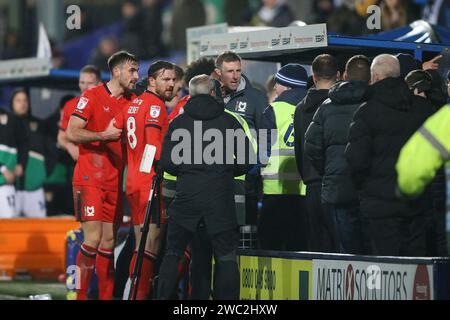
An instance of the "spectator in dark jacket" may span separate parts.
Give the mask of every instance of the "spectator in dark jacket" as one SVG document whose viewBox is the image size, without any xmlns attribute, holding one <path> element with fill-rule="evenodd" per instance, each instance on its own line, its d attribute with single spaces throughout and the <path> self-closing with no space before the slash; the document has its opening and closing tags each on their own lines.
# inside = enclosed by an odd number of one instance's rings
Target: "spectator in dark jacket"
<svg viewBox="0 0 450 320">
<path fill-rule="evenodd" d="M 137 57 L 141 58 L 145 57 L 141 39 L 142 29 L 141 24 L 143 21 L 139 14 L 142 11 L 134 0 L 127 0 L 122 3 L 121 9 L 123 25 L 122 32 L 119 40 L 120 46 L 134 53 Z"/>
<path fill-rule="evenodd" d="M 446 180 L 444 167 L 440 167 L 431 183 L 426 189 L 423 196 L 423 204 L 427 213 L 427 256 L 448 256 L 448 251 L 446 229 Z M 421 101 L 423 108 L 430 108 L 434 114 L 439 108 L 435 106 L 429 97 L 436 93 L 433 87 L 433 79 L 428 71 L 420 70 L 413 70 L 406 76 L 405 80 L 417 100 Z"/>
<path fill-rule="evenodd" d="M 396 178 L 395 164 L 402 147 L 408 139 L 421 125 L 432 112 L 414 98 L 404 80 L 400 76 L 400 68 L 398 59 L 391 55 L 381 54 L 374 59 L 371 66 L 371 85 L 367 92 L 368 101 L 362 104 L 355 114 L 349 131 L 349 142 L 345 151 L 355 185 L 360 191 L 360 210 L 368 222 L 368 230 L 371 240 L 373 254 L 377 255 L 400 256 L 422 256 L 426 254 L 425 230 L 426 222 L 418 200 L 413 202 L 403 202 L 397 199 L 395 194 Z"/>
<path fill-rule="evenodd" d="M 187 246 L 197 231 L 200 223 L 204 223 L 212 245 L 216 262 L 215 266 L 214 299 L 239 299 L 239 274 L 236 257 L 239 237 L 234 199 L 234 177 L 244 174 L 249 170 L 250 142 L 236 117 L 224 110 L 224 105 L 215 99 L 214 82 L 209 76 L 201 75 L 193 78 L 189 84 L 191 98 L 184 107 L 184 113 L 176 117 L 171 123 L 163 144 L 161 159 L 162 166 L 165 171 L 177 177 L 176 196 L 169 208 L 169 221 L 166 251 L 161 268 L 158 292 L 159 299 L 168 299 L 175 288 L 178 262 Z M 204 140 L 204 135 L 213 130 L 221 135 L 223 143 L 218 145 L 215 137 L 213 160 L 205 157 L 210 153 L 212 157 L 211 143 Z M 226 141 L 226 130 L 231 130 L 241 138 L 234 137 L 232 141 Z M 181 132 L 185 133 L 182 142 L 178 143 Z M 239 152 L 244 147 L 245 155 Z M 257 162 L 254 153 L 251 158 Z M 194 132 L 200 130 L 199 134 Z"/>
<path fill-rule="evenodd" d="M 187 28 L 205 25 L 206 21 L 206 10 L 203 1 L 197 0 L 174 0 L 172 7 L 172 16 L 170 30 L 170 42 L 172 50 L 179 51 L 186 51 L 186 30 Z"/>
<path fill-rule="evenodd" d="M 310 161 L 304 154 L 304 137 L 307 129 L 312 120 L 313 116 L 322 102 L 328 98 L 328 91 L 335 83 L 338 76 L 338 64 L 336 59 L 330 55 L 323 54 L 316 57 L 312 64 L 313 79 L 315 87 L 309 89 L 306 96 L 297 106 L 294 117 L 294 145 L 296 162 L 299 172 L 306 187 L 306 199 L 307 211 L 309 222 L 309 250 L 321 252 L 335 252 L 338 250 L 337 245 L 337 240 L 335 236 L 335 230 L 333 222 L 328 219 L 323 211 L 321 201 L 321 191 L 322 177 L 312 165 Z"/>
<path fill-rule="evenodd" d="M 141 11 L 138 16 L 142 19 L 142 35 L 141 37 L 142 43 L 147 59 L 164 56 L 167 54 L 166 49 L 162 39 L 164 30 L 163 25 L 163 0 L 141 0 Z"/>
<path fill-rule="evenodd" d="M 108 65 L 107 63 L 108 59 L 113 53 L 117 51 L 118 47 L 117 40 L 113 37 L 104 37 L 100 42 L 98 47 L 93 50 L 91 56 L 90 63 L 97 67 L 102 71 L 109 71 Z"/>
<path fill-rule="evenodd" d="M 22 167 L 16 168 L 16 209 L 18 214 L 22 214 L 27 217 L 46 217 L 46 212 L 45 199 L 43 185 L 48 173 L 52 171 L 56 162 L 56 143 L 47 136 L 43 122 L 31 115 L 31 109 L 29 105 L 29 97 L 25 90 L 20 89 L 14 92 L 11 99 L 11 109 L 20 125 L 18 136 L 19 135 L 26 138 L 21 141 L 18 152 L 19 163 Z"/>
<path fill-rule="evenodd" d="M 347 62 L 344 74 L 344 81 L 336 84 L 329 90 L 329 98 L 318 109 L 305 135 L 305 154 L 319 174 L 323 175 L 321 199 L 325 210 L 330 219 L 336 221 L 337 234 L 340 244 L 341 253 L 360 254 L 365 253 L 363 245 L 362 229 L 359 208 L 358 192 L 354 189 L 344 151 L 348 141 L 348 130 L 355 111 L 365 99 L 365 94 L 370 78 L 370 63 L 367 57 L 359 55 L 353 57 Z"/>
<path fill-rule="evenodd" d="M 284 0 L 263 0 L 262 5 L 255 15 L 254 14 L 250 22 L 252 25 L 276 27 L 286 27 L 295 20 L 295 16 L 292 10 L 289 6 Z"/>
</svg>

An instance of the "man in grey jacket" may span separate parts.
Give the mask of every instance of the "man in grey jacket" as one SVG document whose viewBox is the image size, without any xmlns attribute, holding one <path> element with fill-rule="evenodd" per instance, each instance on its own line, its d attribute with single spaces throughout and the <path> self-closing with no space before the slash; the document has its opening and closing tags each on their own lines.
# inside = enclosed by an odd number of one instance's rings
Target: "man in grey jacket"
<svg viewBox="0 0 450 320">
<path fill-rule="evenodd" d="M 241 58 L 233 52 L 227 51 L 218 56 L 216 60 L 216 73 L 218 74 L 221 85 L 222 93 L 226 109 L 240 115 L 245 119 L 251 129 L 258 130 L 260 127 L 261 117 L 264 110 L 268 104 L 266 94 L 252 86 L 248 78 L 242 74 L 241 63 Z M 245 192 L 245 205 L 246 211 L 245 224 L 256 225 L 257 215 L 257 206 L 259 195 L 262 193 L 260 176 L 256 169 L 249 171 L 245 178 L 245 186 L 238 182 L 235 185 L 237 194 Z"/>
</svg>

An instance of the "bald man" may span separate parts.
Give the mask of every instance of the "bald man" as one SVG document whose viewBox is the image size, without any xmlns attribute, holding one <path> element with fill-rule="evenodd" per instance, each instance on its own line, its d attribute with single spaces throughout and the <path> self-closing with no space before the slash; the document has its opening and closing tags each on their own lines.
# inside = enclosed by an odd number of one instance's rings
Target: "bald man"
<svg viewBox="0 0 450 320">
<path fill-rule="evenodd" d="M 428 108 L 424 108 L 412 94 L 404 81 L 400 76 L 400 67 L 398 59 L 391 55 L 383 54 L 376 57 L 371 64 L 371 84 L 366 93 L 368 100 L 360 106 L 354 115 L 349 131 L 349 140 L 345 152 L 355 187 L 360 191 L 360 207 L 363 218 L 365 231 L 370 238 L 372 254 L 394 256 L 422 256 L 426 255 L 425 230 L 425 218 L 423 213 L 428 205 L 422 198 L 412 202 L 404 202 L 396 198 L 395 189 L 396 183 L 395 164 L 401 148 L 412 134 L 419 128 L 432 111 Z"/>
</svg>

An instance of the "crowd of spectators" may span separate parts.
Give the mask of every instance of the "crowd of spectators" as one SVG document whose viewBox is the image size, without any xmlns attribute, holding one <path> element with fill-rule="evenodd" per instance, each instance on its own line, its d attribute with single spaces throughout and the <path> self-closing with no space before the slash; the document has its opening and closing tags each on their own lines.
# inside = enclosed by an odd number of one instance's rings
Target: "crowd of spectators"
<svg viewBox="0 0 450 320">
<path fill-rule="evenodd" d="M 334 0 L 302 1 L 301 5 L 289 0 L 222 0 L 218 1 L 194 0 L 129 0 L 119 3 L 112 3 L 108 6 L 95 6 L 95 2 L 90 6 L 81 6 L 81 29 L 65 30 L 64 43 L 55 43 L 55 47 L 93 32 L 111 23 L 122 22 L 121 33 L 101 39 L 98 45 L 91 53 L 91 63 L 97 64 L 102 70 L 106 70 L 102 59 L 118 48 L 127 49 L 135 53 L 139 59 L 150 60 L 154 58 L 167 56 L 175 52 L 184 52 L 186 48 L 186 28 L 204 25 L 210 23 L 226 22 L 231 26 L 258 26 L 285 27 L 299 20 L 309 24 L 326 22 L 328 31 L 345 35 L 356 36 L 390 30 L 407 25 L 413 21 L 423 19 L 433 24 L 449 27 L 450 23 L 447 13 L 450 7 L 450 0 L 428 1 L 424 4 L 415 1 L 393 0 Z M 13 30 L 8 27 L 8 15 L 0 7 L 0 15 L 5 18 L 0 26 L 0 33 L 2 40 L 0 47 L 0 58 L 7 59 L 30 56 L 35 52 L 28 52 L 32 46 L 24 43 L 31 41 L 36 41 L 36 37 L 28 37 L 30 30 Z M 381 17 L 381 30 L 371 30 L 367 28 L 366 22 L 369 15 L 367 8 L 372 5 L 379 5 Z"/>
</svg>

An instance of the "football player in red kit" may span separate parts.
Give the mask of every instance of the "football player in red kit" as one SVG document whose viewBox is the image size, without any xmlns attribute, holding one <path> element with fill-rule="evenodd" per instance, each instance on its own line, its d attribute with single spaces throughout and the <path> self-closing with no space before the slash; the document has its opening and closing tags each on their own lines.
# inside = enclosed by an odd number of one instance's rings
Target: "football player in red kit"
<svg viewBox="0 0 450 320">
<path fill-rule="evenodd" d="M 78 158 L 79 153 L 78 150 L 78 146 L 68 141 L 66 132 L 68 123 L 72 114 L 79 102 L 80 96 L 78 96 L 66 102 L 63 108 L 60 122 L 58 135 L 57 139 L 60 146 L 68 152 L 75 162 Z M 99 69 L 93 65 L 87 65 L 80 70 L 79 81 L 79 88 L 82 95 L 86 90 L 87 90 L 96 86 L 100 83 L 101 79 L 101 73 Z"/>
<path fill-rule="evenodd" d="M 168 124 L 168 118 L 165 105 L 165 101 L 169 100 L 173 97 L 172 93 L 175 81 L 175 66 L 167 61 L 157 61 L 150 66 L 148 72 L 148 89 L 131 103 L 115 118 L 114 124 L 117 128 L 122 129 L 127 141 L 127 166 L 126 193 L 132 214 L 132 222 L 135 228 L 136 242 L 136 248 L 130 266 L 130 279 L 133 272 L 141 236 L 141 227 L 144 221 L 152 180 L 155 174 L 155 164 L 160 157 L 162 143 Z M 151 220 L 143 261 L 136 299 L 141 300 L 147 299 L 150 291 L 155 261 L 160 250 L 161 242 L 165 230 L 166 222 L 165 210 L 160 205 L 160 214 L 160 226 Z M 152 168 L 149 174 L 140 171 L 141 162 L 144 157 L 144 151 L 147 144 L 155 146 L 156 150 Z M 152 206 L 153 211 L 158 206 Z"/>
<path fill-rule="evenodd" d="M 74 206 L 76 214 L 81 223 L 84 234 L 84 241 L 77 256 L 77 299 L 82 300 L 87 299 L 87 291 L 94 267 L 98 278 L 99 286 L 99 298 L 103 300 L 111 300 L 114 284 L 114 259 L 113 252 L 117 227 L 122 219 L 122 194 L 121 190 L 123 167 L 123 160 L 121 156 L 121 144 L 119 140 L 122 130 L 114 127 L 111 121 L 128 103 L 134 100 L 135 96 L 130 90 L 134 89 L 138 78 L 138 63 L 135 57 L 127 52 L 121 51 L 112 55 L 108 60 L 108 65 L 111 72 L 111 80 L 86 91 L 81 97 L 69 121 L 67 132 L 67 136 L 70 141 L 79 145 L 79 157 L 75 168 L 73 180 Z M 111 150 L 116 150 L 114 154 Z"/>
</svg>

